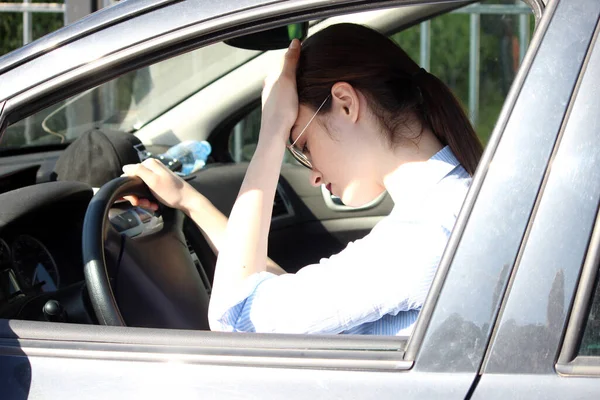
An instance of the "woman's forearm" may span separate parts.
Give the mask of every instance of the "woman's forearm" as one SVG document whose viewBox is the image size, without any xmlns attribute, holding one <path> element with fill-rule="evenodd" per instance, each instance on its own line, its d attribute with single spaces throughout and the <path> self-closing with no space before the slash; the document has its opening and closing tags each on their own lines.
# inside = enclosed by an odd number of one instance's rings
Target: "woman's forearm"
<svg viewBox="0 0 600 400">
<path fill-rule="evenodd" d="M 184 190 L 183 197 L 185 201 L 181 208 L 196 224 L 201 229 L 212 248 L 217 253 L 220 251 L 227 224 L 227 217 L 219 210 L 204 196 L 188 184 Z"/>
<path fill-rule="evenodd" d="M 207 199 L 207 198 L 190 186 L 186 191 L 184 195 L 187 201 L 182 209 L 196 224 L 201 230 L 214 251 L 218 255 L 223 243 L 228 222 L 228 218 Z M 277 275 L 285 274 L 287 272 L 271 259 L 267 258 L 267 271 Z"/>
<path fill-rule="evenodd" d="M 279 175 L 285 147 L 280 141 L 272 140 L 264 140 L 259 142 L 255 153 L 250 163 L 228 222 L 226 232 L 220 244 L 219 254 L 213 287 L 213 297 L 223 296 L 228 297 L 228 293 L 235 293 L 239 284 L 248 276 L 254 273 L 267 270 L 267 242 L 271 219 L 273 200 Z"/>
</svg>

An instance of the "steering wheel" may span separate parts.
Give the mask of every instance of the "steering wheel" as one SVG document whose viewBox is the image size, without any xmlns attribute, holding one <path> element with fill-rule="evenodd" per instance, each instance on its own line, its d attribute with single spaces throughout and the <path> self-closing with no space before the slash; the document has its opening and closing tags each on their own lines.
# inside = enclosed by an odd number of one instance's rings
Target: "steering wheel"
<svg viewBox="0 0 600 400">
<path fill-rule="evenodd" d="M 119 234 L 108 220 L 109 211 L 116 200 L 131 194 L 150 199 L 154 199 L 144 182 L 139 177 L 119 177 L 103 185 L 89 203 L 84 220 L 82 244 L 85 278 L 90 300 L 99 323 L 103 325 L 209 330 L 207 317 L 209 296 L 189 252 L 183 232 L 184 213 L 160 204 L 158 213 L 162 218 L 163 225 L 160 231 L 137 238 L 130 238 L 123 234 Z"/>
</svg>

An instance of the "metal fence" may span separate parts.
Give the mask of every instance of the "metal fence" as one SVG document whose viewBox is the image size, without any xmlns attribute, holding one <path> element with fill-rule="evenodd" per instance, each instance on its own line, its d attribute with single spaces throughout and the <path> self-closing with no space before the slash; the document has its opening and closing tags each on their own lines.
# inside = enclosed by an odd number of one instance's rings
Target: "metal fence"
<svg viewBox="0 0 600 400">
<path fill-rule="evenodd" d="M 0 2 L 0 15 L 3 13 L 23 13 L 23 19 L 22 33 L 23 40 L 22 45 L 26 45 L 32 41 L 32 34 L 33 30 L 32 21 L 32 14 L 37 13 L 46 13 L 63 14 L 63 24 L 66 25 L 96 10 L 111 5 L 119 0 L 65 0 L 64 3 L 32 3 L 31 0 L 22 0 L 22 3 L 16 2 Z"/>
<path fill-rule="evenodd" d="M 523 3 L 519 0 L 515 0 L 515 4 L 475 4 L 454 11 L 454 13 L 466 14 L 470 14 L 470 40 L 469 63 L 469 97 L 468 101 L 469 115 L 471 121 L 475 126 L 479 118 L 479 111 L 480 45 L 479 41 L 480 37 L 480 22 L 482 14 L 493 15 L 518 15 L 519 19 L 518 23 L 519 29 L 519 65 L 523 59 L 530 41 L 530 17 L 532 13 L 531 8 Z M 421 24 L 421 44 L 420 63 L 423 68 L 429 70 L 430 30 L 430 22 L 426 21 Z"/>
<path fill-rule="evenodd" d="M 0 13 L 6 12 L 19 13 L 23 13 L 23 28 L 22 26 L 23 34 L 23 45 L 30 43 L 32 40 L 32 33 L 33 29 L 32 24 L 32 13 L 59 13 L 64 15 L 63 20 L 65 25 L 68 23 L 66 11 L 66 4 L 60 3 L 33 3 L 29 0 L 23 0 L 22 3 L 0 3 Z"/>
</svg>

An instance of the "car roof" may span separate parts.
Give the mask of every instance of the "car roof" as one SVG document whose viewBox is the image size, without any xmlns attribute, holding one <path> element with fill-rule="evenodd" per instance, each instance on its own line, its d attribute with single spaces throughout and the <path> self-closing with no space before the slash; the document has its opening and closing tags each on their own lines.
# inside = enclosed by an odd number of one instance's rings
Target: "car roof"
<svg viewBox="0 0 600 400">
<path fill-rule="evenodd" d="M 0 57 L 0 74 L 5 72 L 56 48 L 103 29 L 109 26 L 117 24 L 123 21 L 179 1 L 180 0 L 127 0 L 110 5 L 72 23 L 56 31 L 46 35 L 20 48 Z M 257 4 L 270 2 L 263 0 L 258 0 Z M 418 5 L 419 0 L 413 2 Z M 470 0 L 464 0 L 465 4 Z"/>
<path fill-rule="evenodd" d="M 94 32 L 132 17 L 155 9 L 178 0 L 127 0 L 104 8 L 66 26 L 12 52 L 0 57 L 0 74 L 32 59 L 55 48 L 75 40 L 80 37 L 88 35 Z"/>
</svg>

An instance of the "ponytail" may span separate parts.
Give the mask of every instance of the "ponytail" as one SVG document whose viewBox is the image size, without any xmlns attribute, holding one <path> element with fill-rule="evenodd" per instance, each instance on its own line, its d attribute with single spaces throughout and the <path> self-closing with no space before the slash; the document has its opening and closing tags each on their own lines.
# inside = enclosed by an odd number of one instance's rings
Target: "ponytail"
<svg viewBox="0 0 600 400">
<path fill-rule="evenodd" d="M 460 103 L 445 84 L 432 74 L 424 73 L 417 82 L 420 89 L 423 103 L 422 110 L 423 118 L 439 141 L 444 145 L 448 145 L 464 169 L 472 176 L 476 169 L 483 151 L 482 145 L 475 132 Z"/>
</svg>

